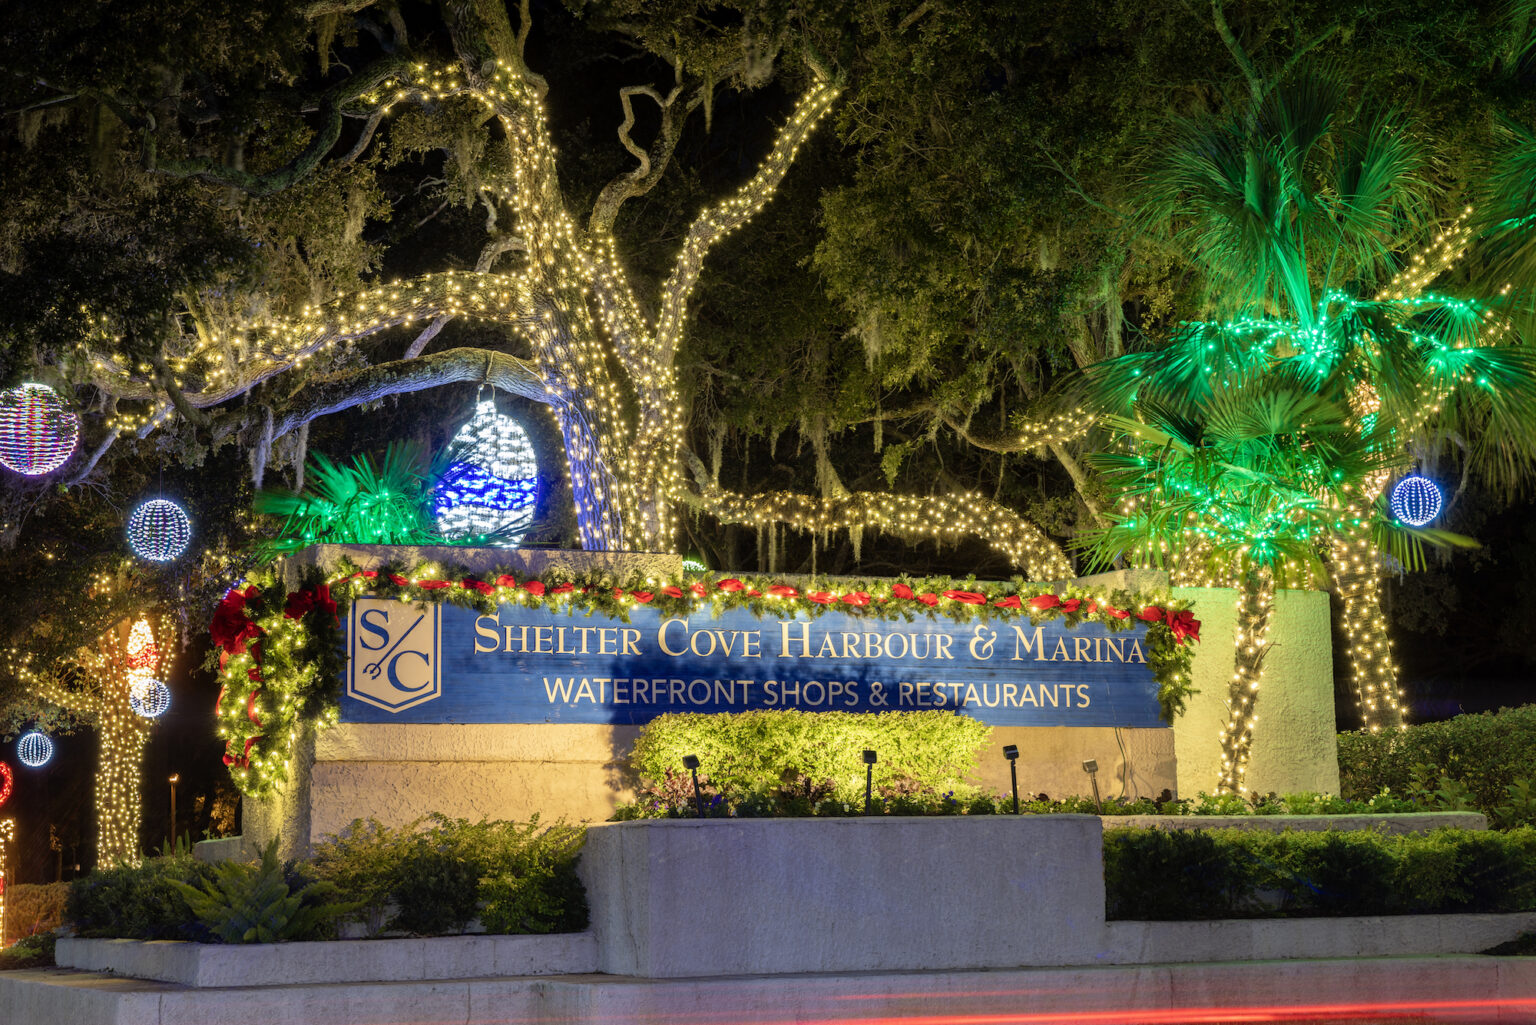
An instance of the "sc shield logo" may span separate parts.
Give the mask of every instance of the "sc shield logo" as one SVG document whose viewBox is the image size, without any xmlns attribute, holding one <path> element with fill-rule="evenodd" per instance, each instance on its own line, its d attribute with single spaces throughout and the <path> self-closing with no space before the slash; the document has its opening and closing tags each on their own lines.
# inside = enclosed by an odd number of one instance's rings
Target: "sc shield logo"
<svg viewBox="0 0 1536 1025">
<path fill-rule="evenodd" d="M 354 600 L 349 617 L 349 656 L 347 696 L 391 712 L 399 712 L 435 699 L 441 695 L 440 660 L 440 608 L 435 605 L 422 609 L 391 600 L 363 597 Z"/>
</svg>

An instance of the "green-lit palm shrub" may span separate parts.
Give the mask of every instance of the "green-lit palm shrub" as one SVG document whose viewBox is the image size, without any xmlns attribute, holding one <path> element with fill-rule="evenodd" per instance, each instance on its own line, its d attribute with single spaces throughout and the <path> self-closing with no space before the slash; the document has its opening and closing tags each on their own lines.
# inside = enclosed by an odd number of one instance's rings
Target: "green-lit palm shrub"
<svg viewBox="0 0 1536 1025">
<path fill-rule="evenodd" d="M 1241 594 L 1234 646 L 1234 671 L 1226 698 L 1230 714 L 1222 732 L 1223 764 L 1216 791 L 1246 793 L 1245 772 L 1257 719 L 1256 710 L 1277 586 L 1299 586 L 1328 577 L 1319 551 L 1327 539 L 1351 528 L 1371 530 L 1402 559 L 1412 561 L 1421 538 L 1444 540 L 1444 536 L 1407 531 L 1380 515 L 1354 508 L 1349 495 L 1367 478 L 1393 467 L 1392 432 L 1380 425 L 1367 430 L 1346 406 L 1313 391 L 1310 378 L 1287 366 L 1229 374 L 1197 400 L 1170 407 L 1142 398 L 1133 405 L 1134 417 L 1106 417 L 1106 422 L 1122 441 L 1121 450 L 1092 455 L 1089 462 L 1126 498 L 1109 526 L 1082 538 L 1093 563 L 1105 565 L 1122 558 L 1141 564 L 1199 566 L 1213 579 L 1235 579 Z"/>
</svg>

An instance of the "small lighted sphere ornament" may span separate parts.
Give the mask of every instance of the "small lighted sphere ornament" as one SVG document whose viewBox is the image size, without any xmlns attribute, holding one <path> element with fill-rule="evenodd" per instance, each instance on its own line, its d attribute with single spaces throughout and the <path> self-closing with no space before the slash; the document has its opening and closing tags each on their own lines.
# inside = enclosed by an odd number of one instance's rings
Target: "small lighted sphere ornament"
<svg viewBox="0 0 1536 1025">
<path fill-rule="evenodd" d="M 53 389 L 43 384 L 27 383 L 0 393 L 0 463 L 11 470 L 29 476 L 39 476 L 52 472 L 64 464 L 73 452 L 79 437 L 80 421 Z"/>
<path fill-rule="evenodd" d="M 156 719 L 168 710 L 171 700 L 171 693 L 166 684 L 158 680 L 151 679 L 135 685 L 129 695 L 130 706 L 137 715 L 149 719 Z"/>
<path fill-rule="evenodd" d="M 186 551 L 191 538 L 191 524 L 187 513 L 173 501 L 158 498 L 147 500 L 136 507 L 130 516 L 127 527 L 127 536 L 130 546 L 138 556 L 152 562 L 166 562 L 176 559 Z"/>
<path fill-rule="evenodd" d="M 19 738 L 16 747 L 17 758 L 23 765 L 33 768 L 37 768 L 47 764 L 53 756 L 55 748 L 53 740 L 47 735 L 38 731 L 30 731 Z"/>
<path fill-rule="evenodd" d="M 1438 486 L 1426 477 L 1417 474 L 1404 477 L 1392 488 L 1390 503 L 1393 514 L 1398 520 L 1412 526 L 1423 526 L 1437 517 L 1442 509 L 1442 497 Z"/>
<path fill-rule="evenodd" d="M 517 418 L 496 413 L 494 398 L 478 402 L 473 417 L 458 431 L 449 447 L 455 459 L 432 486 L 432 502 L 438 530 L 447 539 L 462 539 L 507 529 L 529 521 L 537 499 L 537 460 L 528 436 Z M 522 540 L 519 532 L 500 537 L 496 543 L 510 547 Z"/>
</svg>

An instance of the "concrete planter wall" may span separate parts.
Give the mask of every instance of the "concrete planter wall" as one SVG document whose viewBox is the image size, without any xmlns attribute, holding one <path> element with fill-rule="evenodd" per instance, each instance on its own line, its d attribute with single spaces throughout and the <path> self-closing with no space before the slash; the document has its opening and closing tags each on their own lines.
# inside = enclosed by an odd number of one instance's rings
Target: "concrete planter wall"
<svg viewBox="0 0 1536 1025">
<path fill-rule="evenodd" d="M 591 932 L 534 936 L 479 936 L 233 945 L 162 941 L 60 938 L 55 955 L 60 966 L 203 988 L 247 986 L 462 979 L 482 977 L 588 973 L 596 969 L 596 948 Z"/>
<path fill-rule="evenodd" d="M 591 827 L 579 868 L 588 892 L 601 972 L 652 977 L 908 969 L 939 969 L 1094 963 L 1101 946 L 1103 927 L 1102 828 L 1093 816 L 982 816 L 961 818 L 769 819 L 668 820 L 609 824 Z"/>
</svg>

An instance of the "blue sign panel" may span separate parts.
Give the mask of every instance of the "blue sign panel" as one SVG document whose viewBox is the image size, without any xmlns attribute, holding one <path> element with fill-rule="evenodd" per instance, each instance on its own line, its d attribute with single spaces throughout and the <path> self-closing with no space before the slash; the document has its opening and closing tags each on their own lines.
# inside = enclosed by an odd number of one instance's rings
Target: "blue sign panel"
<svg viewBox="0 0 1536 1025">
<path fill-rule="evenodd" d="M 1145 625 L 1117 633 L 1091 622 L 1070 630 L 1058 621 L 1033 625 L 1025 618 L 966 623 L 946 619 L 882 620 L 831 612 L 818 618 L 761 619 L 744 610 L 680 618 L 637 607 L 630 622 L 506 605 L 494 616 L 447 604 L 421 608 L 381 598 L 356 599 L 349 614 L 347 682 L 340 717 L 348 722 L 641 724 L 665 712 L 727 712 L 780 708 L 814 711 L 951 710 L 997 725 L 1161 727 L 1154 678 L 1146 662 Z"/>
</svg>

